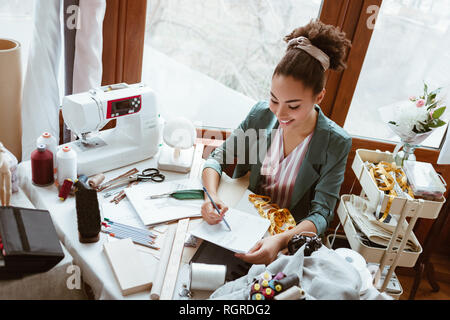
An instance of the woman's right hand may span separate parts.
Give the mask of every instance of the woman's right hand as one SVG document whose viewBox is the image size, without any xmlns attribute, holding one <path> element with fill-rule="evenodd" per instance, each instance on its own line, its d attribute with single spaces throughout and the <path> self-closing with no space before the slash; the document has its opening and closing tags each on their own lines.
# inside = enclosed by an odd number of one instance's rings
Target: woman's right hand
<svg viewBox="0 0 450 320">
<path fill-rule="evenodd" d="M 213 204 L 212 203 L 209 199 L 205 200 L 201 208 L 201 213 L 203 218 L 208 224 L 213 225 L 220 223 L 222 221 L 225 214 L 228 210 L 228 206 L 225 205 L 220 199 L 216 198 L 215 197 L 214 201 L 219 209 L 220 211 L 220 216 L 215 209 Z"/>
</svg>

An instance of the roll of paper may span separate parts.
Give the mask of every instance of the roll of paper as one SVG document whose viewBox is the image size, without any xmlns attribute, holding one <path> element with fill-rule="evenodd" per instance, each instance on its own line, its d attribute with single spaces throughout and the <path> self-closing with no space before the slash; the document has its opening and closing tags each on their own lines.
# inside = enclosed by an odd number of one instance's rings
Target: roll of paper
<svg viewBox="0 0 450 320">
<path fill-rule="evenodd" d="M 219 265 L 196 263 L 191 263 L 190 284 L 190 290 L 201 290 L 214 291 L 225 283 L 226 269 L 226 265 Z"/>
<path fill-rule="evenodd" d="M 22 146 L 21 142 L 22 132 L 21 120 L 22 92 L 22 82 L 21 45 L 18 41 L 10 39 L 0 39 L 0 95 L 1 99 L 0 104 L 0 140 L 4 145 L 20 161 L 22 157 Z"/>
<path fill-rule="evenodd" d="M 175 236 L 176 229 L 177 225 L 171 225 L 167 231 L 164 242 L 163 249 L 161 253 L 158 269 L 153 283 L 151 291 L 150 296 L 152 300 L 159 300 L 160 298 L 162 288 L 168 264 L 173 243 Z"/>
</svg>

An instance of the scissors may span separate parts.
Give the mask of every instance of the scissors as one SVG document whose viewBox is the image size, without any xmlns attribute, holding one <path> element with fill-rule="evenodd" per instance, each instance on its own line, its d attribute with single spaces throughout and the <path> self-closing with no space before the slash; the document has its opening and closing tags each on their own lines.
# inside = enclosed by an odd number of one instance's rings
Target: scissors
<svg viewBox="0 0 450 320">
<path fill-rule="evenodd" d="M 132 182 L 137 181 L 142 182 L 146 182 L 150 180 L 154 182 L 160 183 L 164 181 L 165 177 L 158 169 L 154 168 L 150 168 L 143 170 L 141 174 L 137 173 L 130 176 L 127 179 L 128 182 Z"/>
<path fill-rule="evenodd" d="M 165 175 L 161 174 L 159 170 L 155 168 L 149 168 L 144 170 L 139 174 L 137 169 L 127 173 L 123 176 L 119 178 L 114 179 L 106 183 L 101 186 L 100 191 L 108 189 L 110 191 L 123 187 L 123 185 L 127 185 L 134 182 L 138 182 L 142 181 L 143 182 L 152 181 L 160 183 L 165 180 Z"/>
</svg>

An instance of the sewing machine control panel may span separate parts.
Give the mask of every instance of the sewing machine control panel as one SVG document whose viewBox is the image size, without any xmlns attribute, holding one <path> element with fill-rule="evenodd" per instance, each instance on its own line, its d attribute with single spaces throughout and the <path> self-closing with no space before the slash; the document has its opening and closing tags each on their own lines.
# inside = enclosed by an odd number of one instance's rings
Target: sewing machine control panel
<svg viewBox="0 0 450 320">
<path fill-rule="evenodd" d="M 137 113 L 141 110 L 142 102 L 142 95 L 137 95 L 139 96 L 135 96 L 114 100 L 108 101 L 107 108 L 107 112 L 106 119 L 112 119 L 128 115 Z"/>
</svg>

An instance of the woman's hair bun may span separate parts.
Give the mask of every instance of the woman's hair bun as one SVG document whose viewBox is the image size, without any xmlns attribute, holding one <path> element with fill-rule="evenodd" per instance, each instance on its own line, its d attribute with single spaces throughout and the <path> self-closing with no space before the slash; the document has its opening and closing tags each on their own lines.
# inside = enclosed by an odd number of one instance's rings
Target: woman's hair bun
<svg viewBox="0 0 450 320">
<path fill-rule="evenodd" d="M 330 57 L 330 69 L 340 71 L 346 68 L 345 58 L 347 51 L 351 46 L 351 41 L 346 38 L 346 34 L 337 27 L 332 25 L 327 25 L 317 19 L 313 19 L 311 22 L 304 26 L 295 29 L 288 35 L 283 38 L 287 42 L 293 39 L 302 36 L 308 38 L 312 44 L 320 49 Z M 288 47 L 288 52 L 292 47 Z"/>
</svg>

